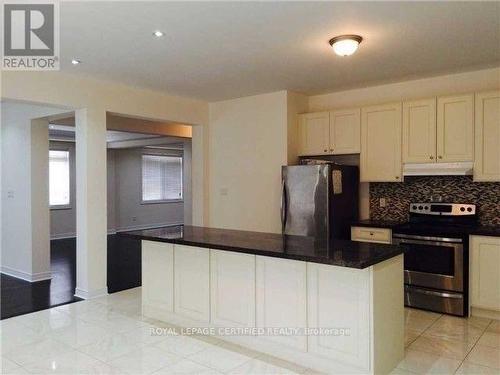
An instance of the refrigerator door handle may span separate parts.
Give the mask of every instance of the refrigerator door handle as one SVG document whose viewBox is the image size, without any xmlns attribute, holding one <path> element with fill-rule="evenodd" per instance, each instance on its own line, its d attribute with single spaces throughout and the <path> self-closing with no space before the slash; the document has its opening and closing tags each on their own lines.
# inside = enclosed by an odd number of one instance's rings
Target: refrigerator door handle
<svg viewBox="0 0 500 375">
<path fill-rule="evenodd" d="M 287 207 L 286 188 L 285 181 L 283 178 L 282 183 L 282 187 L 281 206 L 281 218 L 282 228 L 282 232 L 285 233 L 286 221 L 287 211 Z"/>
</svg>

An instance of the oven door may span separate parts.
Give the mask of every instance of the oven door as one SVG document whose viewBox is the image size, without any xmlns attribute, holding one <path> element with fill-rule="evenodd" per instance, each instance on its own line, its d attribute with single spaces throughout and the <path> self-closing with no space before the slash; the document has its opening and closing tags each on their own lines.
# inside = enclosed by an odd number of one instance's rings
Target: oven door
<svg viewBox="0 0 500 375">
<path fill-rule="evenodd" d="M 422 287 L 460 292 L 464 292 L 463 277 L 463 263 L 464 259 L 463 248 L 463 240 L 455 238 L 444 238 L 428 237 L 400 234 L 394 234 L 393 239 L 393 243 L 404 247 L 404 256 L 405 284 Z"/>
</svg>

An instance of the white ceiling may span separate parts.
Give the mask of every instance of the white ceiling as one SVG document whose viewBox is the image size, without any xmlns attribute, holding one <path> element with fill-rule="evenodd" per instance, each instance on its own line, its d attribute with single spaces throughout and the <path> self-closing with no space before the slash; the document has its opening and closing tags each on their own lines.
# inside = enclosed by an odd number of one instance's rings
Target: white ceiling
<svg viewBox="0 0 500 375">
<path fill-rule="evenodd" d="M 309 94 L 315 94 L 402 80 L 500 65 L 500 2 L 216 2 L 63 2 L 61 6 L 61 54 L 63 71 L 164 91 L 169 93 L 212 101 L 286 89 Z M 334 55 L 327 41 L 332 37 L 347 33 L 360 34 L 365 39 L 356 54 L 345 59 Z M 152 38 L 152 32 L 157 29 L 164 31 L 166 35 L 160 39 Z M 79 58 L 83 63 L 77 66 L 70 65 L 71 58 Z"/>
</svg>

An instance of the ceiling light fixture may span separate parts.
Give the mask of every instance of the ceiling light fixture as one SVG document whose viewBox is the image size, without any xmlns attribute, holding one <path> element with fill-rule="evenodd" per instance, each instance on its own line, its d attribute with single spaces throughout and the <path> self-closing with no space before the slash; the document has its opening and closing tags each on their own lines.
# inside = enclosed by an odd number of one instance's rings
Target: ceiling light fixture
<svg viewBox="0 0 500 375">
<path fill-rule="evenodd" d="M 72 59 L 71 62 L 73 65 L 77 65 L 81 63 L 81 61 L 77 59 Z"/>
<path fill-rule="evenodd" d="M 340 56 L 348 56 L 353 54 L 357 50 L 359 45 L 363 39 L 360 35 L 341 35 L 333 38 L 329 41 L 329 43 L 333 49 L 336 54 Z"/>
<path fill-rule="evenodd" d="M 157 30 L 153 32 L 153 35 L 158 38 L 163 37 L 164 35 L 164 33 L 162 31 L 158 30 Z"/>
</svg>

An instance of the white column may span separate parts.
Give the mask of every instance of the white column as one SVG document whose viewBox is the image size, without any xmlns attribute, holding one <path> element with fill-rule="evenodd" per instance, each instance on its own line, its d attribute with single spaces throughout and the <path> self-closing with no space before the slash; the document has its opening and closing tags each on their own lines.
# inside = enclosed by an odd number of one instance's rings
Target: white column
<svg viewBox="0 0 500 375">
<path fill-rule="evenodd" d="M 209 207 L 208 196 L 208 172 L 208 125 L 203 126 L 199 125 L 192 128 L 191 169 L 192 204 L 192 225 L 198 226 L 209 225 L 208 218 Z"/>
<path fill-rule="evenodd" d="M 106 196 L 107 192 L 106 151 L 106 113 L 103 108 L 91 108 L 80 109 L 75 112 L 76 132 L 76 153 L 77 247 L 77 278 L 75 296 L 87 299 L 107 294 L 107 203 Z"/>
<path fill-rule="evenodd" d="M 32 233 L 31 238 L 32 248 L 31 271 L 31 281 L 39 281 L 51 278 L 50 249 L 50 223 L 49 200 L 49 145 L 48 128 L 49 124 L 46 119 L 36 119 L 31 121 L 31 185 L 31 229 Z"/>
</svg>

